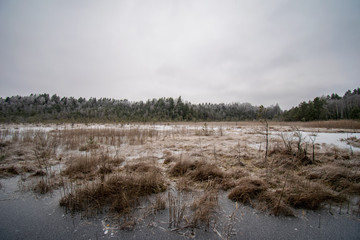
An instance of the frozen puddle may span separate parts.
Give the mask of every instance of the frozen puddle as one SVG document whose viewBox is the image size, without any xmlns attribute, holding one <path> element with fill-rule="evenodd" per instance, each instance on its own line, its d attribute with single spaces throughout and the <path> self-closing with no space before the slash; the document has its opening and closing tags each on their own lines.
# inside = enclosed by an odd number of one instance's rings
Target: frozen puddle
<svg viewBox="0 0 360 240">
<path fill-rule="evenodd" d="M 1 239 L 187 239 L 191 238 L 200 239 L 253 239 L 353 239 L 359 239 L 360 233 L 360 220 L 356 215 L 349 213 L 344 208 L 340 213 L 338 208 L 334 207 L 331 215 L 327 209 L 317 212 L 301 210 L 297 211 L 297 217 L 273 217 L 257 211 L 249 207 L 241 205 L 236 210 L 234 202 L 228 200 L 225 191 L 219 194 L 219 206 L 217 212 L 217 222 L 207 232 L 203 229 L 186 229 L 175 232 L 168 228 L 168 211 L 164 210 L 155 216 L 138 223 L 133 231 L 118 230 L 103 214 L 87 219 L 81 219 L 78 213 L 74 216 L 65 213 L 64 209 L 59 206 L 60 193 L 56 190 L 52 195 L 36 196 L 29 192 L 25 193 L 19 192 L 16 187 L 19 177 L 13 178 L 0 180 L 2 187 L 0 191 L 0 233 Z M 231 213 L 235 216 L 230 220 Z"/>
<path fill-rule="evenodd" d="M 350 146 L 346 141 L 342 141 L 342 139 L 346 139 L 352 137 L 360 138 L 360 133 L 334 133 L 314 132 L 310 132 L 300 131 L 300 134 L 301 132 L 303 138 L 303 142 L 313 143 L 312 142 L 312 140 L 315 139 L 315 144 L 320 144 L 320 145 L 324 144 L 331 145 L 338 148 L 342 149 L 346 149 L 350 150 Z M 298 138 L 295 136 L 294 132 L 287 132 L 273 131 L 269 133 L 272 137 L 277 136 L 275 137 L 281 138 L 281 134 L 282 134 L 286 137 L 288 137 L 294 141 L 297 141 Z M 352 151 L 360 151 L 360 148 L 351 146 Z"/>
</svg>

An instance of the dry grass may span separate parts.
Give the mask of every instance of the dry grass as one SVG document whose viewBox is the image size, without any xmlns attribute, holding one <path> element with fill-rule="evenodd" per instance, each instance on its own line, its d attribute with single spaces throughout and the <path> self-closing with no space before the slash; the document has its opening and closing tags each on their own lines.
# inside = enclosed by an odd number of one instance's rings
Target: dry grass
<svg viewBox="0 0 360 240">
<path fill-rule="evenodd" d="M 82 151 L 88 151 L 92 149 L 98 149 L 101 145 L 118 146 L 118 147 L 125 143 L 132 145 L 141 145 L 145 144 L 149 140 L 159 137 L 159 131 L 153 129 L 125 128 L 90 128 L 92 129 L 84 128 L 76 128 L 72 129 L 61 130 L 59 138 L 65 146 L 69 149 L 79 149 Z"/>
<path fill-rule="evenodd" d="M 190 208 L 193 212 L 190 223 L 191 227 L 197 227 L 201 224 L 205 225 L 207 229 L 209 228 L 211 220 L 215 217 L 216 209 L 218 206 L 218 192 L 215 190 L 209 190 L 211 191 L 206 191 L 202 196 L 197 199 L 191 204 Z"/>
<path fill-rule="evenodd" d="M 225 173 L 216 166 L 205 161 L 196 161 L 184 160 L 180 160 L 171 168 L 169 172 L 171 176 L 177 177 L 186 175 L 190 177 L 192 180 L 202 182 L 200 181 L 216 180 L 220 180 L 224 178 L 225 174 Z"/>
<path fill-rule="evenodd" d="M 302 173 L 306 175 L 306 179 L 313 180 L 319 180 L 329 187 L 333 190 L 339 192 L 343 191 L 350 193 L 356 193 L 357 187 L 360 182 L 360 172 L 355 172 L 347 168 L 334 164 L 328 164 L 326 165 L 319 166 L 308 169 L 306 173 L 304 172 Z"/>
<path fill-rule="evenodd" d="M 212 189 L 216 188 L 229 189 L 234 186 L 234 182 L 229 175 L 222 170 L 214 164 L 209 163 L 203 160 L 201 161 L 179 160 L 181 161 L 176 162 L 169 171 L 169 176 L 180 178 L 176 180 L 176 186 L 179 191 L 191 191 L 194 187 L 197 188 L 207 189 L 208 188 Z"/>
<path fill-rule="evenodd" d="M 92 137 L 90 137 L 86 145 L 84 145 L 80 146 L 79 151 L 88 151 L 92 150 L 97 149 L 101 146 L 100 145 L 94 141 Z"/>
<path fill-rule="evenodd" d="M 31 176 L 36 177 L 42 176 L 46 176 L 46 172 L 42 170 L 37 170 L 36 172 L 31 175 Z"/>
<path fill-rule="evenodd" d="M 199 162 L 197 165 L 196 169 L 193 169 L 195 170 L 191 172 L 191 178 L 195 181 L 207 181 L 211 180 L 220 181 L 224 178 L 225 173 L 216 166 L 217 165 L 207 163 L 205 162 Z"/>
<path fill-rule="evenodd" d="M 181 192 L 177 192 L 177 194 L 175 197 L 169 190 L 168 194 L 168 198 L 169 222 L 169 228 L 179 228 L 182 223 L 184 219 L 184 216 L 186 208 L 186 202 L 183 201 L 181 194 Z"/>
<path fill-rule="evenodd" d="M 240 181 L 234 189 L 229 193 L 228 198 L 234 201 L 240 202 L 244 204 L 251 204 L 252 200 L 258 197 L 258 195 L 267 189 L 267 185 L 266 184 L 263 180 L 250 178 L 245 178 L 240 180 Z"/>
<path fill-rule="evenodd" d="M 303 181 L 297 177 L 293 177 L 290 182 L 289 187 L 285 191 L 285 202 L 290 205 L 296 208 L 302 208 L 306 209 L 315 210 L 321 208 L 322 204 L 328 202 L 340 202 L 345 201 L 346 198 L 340 194 L 332 191 L 322 184 Z"/>
<path fill-rule="evenodd" d="M 166 202 L 163 197 L 162 197 L 158 195 L 157 195 L 154 203 L 153 206 L 154 211 L 157 212 L 163 210 L 165 210 L 166 206 Z"/>
<path fill-rule="evenodd" d="M 267 190 L 269 191 L 264 191 L 259 194 L 258 196 L 258 200 L 256 203 L 255 208 L 262 211 L 267 212 L 268 212 L 273 215 L 278 216 L 294 216 L 294 213 L 292 209 L 280 199 L 281 193 L 282 192 Z"/>
<path fill-rule="evenodd" d="M 358 138 L 354 136 L 355 137 L 349 137 L 345 139 L 342 139 L 340 140 L 346 142 L 349 146 L 354 147 L 360 148 L 360 139 L 358 139 Z"/>
<path fill-rule="evenodd" d="M 161 170 L 153 164 L 145 162 L 137 162 L 139 163 L 132 164 L 128 164 L 124 166 L 124 169 L 128 172 L 144 173 L 149 172 L 161 172 Z"/>
<path fill-rule="evenodd" d="M 322 203 L 327 200 L 331 200 L 333 197 L 333 195 L 319 189 L 314 190 L 313 188 L 312 190 L 301 191 L 293 192 L 289 191 L 288 194 L 286 201 L 288 204 L 296 208 L 301 208 L 305 209 L 316 210 L 320 208 Z M 319 190 L 321 191 L 316 191 Z"/>
<path fill-rule="evenodd" d="M 234 188 L 228 195 L 229 199 L 245 204 L 249 204 L 254 207 L 263 211 L 271 212 L 271 214 L 278 215 L 292 216 L 294 214 L 288 205 L 297 208 L 301 208 L 315 210 L 320 208 L 324 202 L 340 202 L 345 200 L 345 198 L 328 190 L 320 185 L 316 184 L 307 185 L 294 179 L 293 180 L 289 187 L 286 187 L 284 192 L 279 189 L 278 191 L 274 191 L 270 190 L 268 185 L 262 180 L 249 178 L 245 178 L 240 180 L 237 187 Z"/>
<path fill-rule="evenodd" d="M 70 162 L 66 169 L 62 172 L 64 176 L 65 175 L 69 176 L 70 178 L 77 179 L 91 178 L 94 177 L 95 172 L 98 168 L 98 166 L 100 163 L 98 157 L 89 156 L 80 156 L 78 157 L 74 157 L 67 162 Z"/>
<path fill-rule="evenodd" d="M 0 176 L 5 177 L 7 177 L 17 175 L 19 174 L 19 170 L 14 166 L 10 166 L 8 167 L 4 167 L 0 168 Z"/>
<path fill-rule="evenodd" d="M 101 152 L 103 153 L 97 154 L 96 153 L 84 156 L 74 156 L 70 157 L 67 161 L 67 165 L 66 169 L 62 172 L 63 176 L 67 176 L 72 179 L 86 179 L 90 180 L 96 178 L 97 174 L 104 175 L 109 174 L 113 171 L 114 167 L 118 166 L 124 162 L 124 158 L 119 157 L 115 156 L 116 157 L 110 157 L 107 153 Z"/>
<path fill-rule="evenodd" d="M 176 157 L 169 155 L 165 157 L 163 164 L 167 165 L 168 164 L 176 161 Z"/>
<path fill-rule="evenodd" d="M 188 172 L 197 168 L 198 162 L 191 161 L 187 160 L 181 160 L 177 162 L 176 163 L 172 168 L 171 168 L 169 172 L 171 176 L 177 177 L 182 176 L 183 176 Z"/>
<path fill-rule="evenodd" d="M 294 216 L 294 208 L 318 209 L 328 203 L 340 203 L 353 195 L 359 196 L 360 188 L 360 166 L 358 162 L 359 154 L 341 150 L 335 150 L 325 145 L 315 145 L 315 161 L 312 161 L 312 144 L 301 139 L 294 139 L 294 128 L 299 127 L 329 127 L 358 129 L 358 122 L 350 121 L 331 121 L 318 123 L 283 123 L 269 122 L 271 131 L 277 131 L 286 126 L 284 131 L 289 131 L 289 138 L 280 139 L 270 138 L 268 159 L 264 162 L 264 136 L 260 134 L 263 130 L 263 124 L 254 122 L 195 124 L 195 128 L 180 128 L 176 125 L 173 130 L 154 131 L 150 126 L 117 126 L 97 128 L 83 126 L 48 132 L 0 132 L 0 144 L 0 175 L 12 176 L 17 173 L 32 179 L 32 190 L 38 193 L 45 193 L 65 182 L 62 191 L 64 196 L 59 203 L 69 211 L 74 212 L 80 211 L 86 215 L 103 211 L 108 211 L 125 219 L 123 227 L 133 229 L 136 218 L 132 217 L 133 211 L 144 197 L 164 191 L 167 187 L 166 182 L 171 181 L 170 186 L 177 186 L 166 199 L 159 194 L 150 201 L 150 208 L 154 213 L 166 209 L 168 203 L 170 228 L 195 227 L 207 227 L 214 219 L 218 204 L 217 189 L 228 191 L 228 197 L 233 200 L 273 215 Z M 54 167 L 59 164 L 58 172 L 54 173 Z M 195 199 L 199 191 L 205 192 Z M 213 133 L 214 127 L 222 129 Z M 323 131 L 344 131 L 328 129 Z M 165 159 L 162 165 L 159 159 Z M 123 165 L 126 156 L 127 164 Z M 187 198 L 182 198 L 183 193 Z"/>
<path fill-rule="evenodd" d="M 290 207 L 281 199 L 281 191 L 274 191 L 269 189 L 269 186 L 264 180 L 251 178 L 246 177 L 246 178 L 240 180 L 236 187 L 229 193 L 228 198 L 234 201 L 243 203 L 244 204 L 249 204 L 253 207 L 259 210 L 278 216 L 294 216 L 294 213 Z"/>
<path fill-rule="evenodd" d="M 32 190 L 36 193 L 41 194 L 45 194 L 52 191 L 54 187 L 49 181 L 48 179 L 44 178 L 42 179 L 34 186 Z"/>
<path fill-rule="evenodd" d="M 100 211 L 107 207 L 113 212 L 120 214 L 125 214 L 130 212 L 134 207 L 138 205 L 141 197 L 166 190 L 165 182 L 161 175 L 156 172 L 148 172 L 146 173 L 134 174 L 127 174 L 115 175 L 111 177 L 103 182 L 97 181 L 88 184 L 63 197 L 60 201 L 60 205 L 66 207 L 70 212 L 83 211 L 89 212 L 96 211 Z"/>
</svg>

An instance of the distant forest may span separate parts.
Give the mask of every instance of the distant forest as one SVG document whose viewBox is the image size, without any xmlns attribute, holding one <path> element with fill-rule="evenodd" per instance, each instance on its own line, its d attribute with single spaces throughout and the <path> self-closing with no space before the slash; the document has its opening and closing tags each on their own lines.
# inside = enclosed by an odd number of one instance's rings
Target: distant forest
<svg viewBox="0 0 360 240">
<path fill-rule="evenodd" d="M 264 108 L 263 106 L 254 106 L 249 103 L 213 104 L 209 103 L 195 104 L 185 101 L 181 97 L 175 98 L 162 98 L 136 102 L 125 100 L 120 100 L 105 98 L 98 99 L 94 98 L 87 99 L 83 98 L 65 97 L 60 97 L 56 95 L 42 94 L 32 94 L 29 96 L 16 96 L 0 98 L 0 122 L 5 123 L 18 122 L 16 123 L 27 122 L 136 122 L 177 121 L 236 121 L 255 120 L 261 118 L 269 120 L 286 121 L 306 121 L 340 119 L 360 119 L 360 88 L 350 91 L 349 89 L 342 97 L 337 94 L 332 94 L 327 96 L 317 97 L 312 101 L 303 102 L 287 111 L 282 111 L 278 104 Z"/>
</svg>

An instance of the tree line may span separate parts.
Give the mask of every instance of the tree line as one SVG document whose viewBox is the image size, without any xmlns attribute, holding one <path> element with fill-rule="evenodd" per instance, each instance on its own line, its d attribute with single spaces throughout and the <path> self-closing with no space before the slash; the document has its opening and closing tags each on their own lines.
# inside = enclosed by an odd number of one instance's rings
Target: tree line
<svg viewBox="0 0 360 240">
<path fill-rule="evenodd" d="M 60 97 L 56 95 L 42 94 L 32 94 L 29 96 L 14 96 L 5 98 L 0 98 L 0 122 L 28 122 L 61 121 L 89 122 L 106 121 L 110 122 L 137 121 L 143 122 L 154 121 L 234 121 L 251 120 L 256 119 L 259 108 L 248 103 L 215 104 L 209 103 L 195 104 L 185 101 L 180 97 L 176 98 L 161 98 L 144 101 L 133 102 L 126 100 L 119 100 L 107 98 L 89 98 L 91 99 L 68 97 Z M 267 108 L 266 118 L 271 119 L 275 118 L 281 114 L 281 110 L 278 104 Z"/>
<path fill-rule="evenodd" d="M 294 107 L 287 111 L 284 111 L 282 115 L 282 120 L 287 121 L 305 121 L 326 120 L 349 119 L 360 119 L 360 87 L 352 91 L 348 90 L 342 97 L 335 93 L 325 96 L 317 97 L 312 101 L 305 102 L 301 102 L 298 106 Z"/>
<path fill-rule="evenodd" d="M 302 121 L 337 119 L 360 119 L 360 88 L 353 91 L 347 91 L 343 97 L 336 94 L 324 97 L 317 97 L 313 101 L 303 102 L 287 111 L 282 111 L 278 103 L 265 108 L 262 106 L 254 106 L 249 103 L 234 103 L 226 104 L 222 103 L 218 104 L 209 103 L 193 104 L 191 102 L 185 101 L 180 97 L 176 98 L 162 98 L 143 101 L 129 101 L 125 99 L 121 100 L 106 98 L 89 98 L 91 99 L 68 97 L 60 97 L 55 94 L 51 96 L 48 94 L 32 94 L 29 96 L 16 96 L 0 98 L 0 122 L 6 123 L 7 122 L 125 122 L 186 121 L 236 121 L 255 120 L 259 118 L 261 108 L 261 117 L 269 120 Z"/>
</svg>

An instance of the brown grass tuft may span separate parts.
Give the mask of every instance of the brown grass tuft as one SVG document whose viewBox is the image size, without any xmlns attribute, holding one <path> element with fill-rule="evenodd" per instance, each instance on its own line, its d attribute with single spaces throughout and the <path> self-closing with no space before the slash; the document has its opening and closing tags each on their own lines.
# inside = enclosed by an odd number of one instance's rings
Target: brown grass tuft
<svg viewBox="0 0 360 240">
<path fill-rule="evenodd" d="M 84 187 L 76 190 L 75 193 L 71 193 L 63 197 L 60 201 L 60 205 L 65 207 L 72 212 L 81 211 L 100 211 L 106 207 L 110 207 L 111 211 L 121 214 L 129 213 L 133 207 L 137 206 L 141 197 L 166 190 L 166 186 L 164 180 L 158 172 L 137 173 L 113 176 L 103 182 L 95 182 L 91 184 L 88 184 Z"/>
<path fill-rule="evenodd" d="M 163 164 L 167 165 L 168 164 L 177 160 L 176 159 L 174 156 L 166 156 L 164 161 Z"/>
<path fill-rule="evenodd" d="M 98 168 L 98 164 L 99 164 L 98 158 L 94 157 L 80 156 L 69 160 L 70 163 L 64 171 L 62 172 L 63 174 L 75 179 L 81 179 L 93 176 L 95 172 Z"/>
<path fill-rule="evenodd" d="M 255 207 L 260 210 L 266 212 L 268 212 L 273 215 L 278 216 L 294 216 L 294 213 L 292 209 L 281 200 L 280 197 L 281 193 L 276 191 L 268 191 L 261 192 L 258 197 L 258 202 L 257 202 Z"/>
<path fill-rule="evenodd" d="M 0 176 L 8 177 L 9 176 L 17 175 L 19 174 L 19 170 L 14 166 L 9 166 L 11 167 L 4 167 L 0 168 Z"/>
<path fill-rule="evenodd" d="M 351 171 L 351 170 L 341 166 L 333 165 L 325 165 L 309 169 L 307 173 L 302 174 L 306 174 L 306 178 L 312 180 L 321 180 L 324 184 L 328 186 L 333 190 L 338 192 L 343 191 L 353 191 L 350 189 L 356 189 L 356 185 L 360 182 L 360 173 Z"/>
<path fill-rule="evenodd" d="M 252 199 L 256 198 L 260 193 L 266 190 L 266 183 L 262 180 L 258 179 L 246 178 L 245 178 L 240 180 L 237 187 L 236 187 L 229 193 L 228 198 L 234 201 L 237 201 L 246 204 L 251 203 Z"/>
<path fill-rule="evenodd" d="M 169 175 L 176 177 L 185 175 L 188 171 L 196 169 L 197 165 L 197 162 L 193 162 L 188 160 L 181 160 L 177 162 L 176 163 L 171 169 L 169 173 L 171 174 Z"/>
<path fill-rule="evenodd" d="M 288 189 L 286 193 L 287 197 L 285 201 L 290 205 L 296 208 L 302 208 L 306 209 L 315 210 L 320 209 L 323 202 L 329 201 L 340 202 L 346 200 L 339 195 L 336 195 L 325 189 L 321 186 L 316 184 L 312 184 L 311 186 L 306 187 L 302 186 L 294 188 Z"/>
<path fill-rule="evenodd" d="M 196 200 L 191 204 L 190 208 L 193 212 L 193 213 L 190 224 L 191 224 L 191 227 L 196 227 L 200 224 L 205 224 L 207 228 L 209 228 L 211 219 L 214 217 L 218 203 L 217 191 L 213 190 L 204 193 L 200 198 Z"/>
<path fill-rule="evenodd" d="M 38 170 L 33 174 L 31 175 L 33 176 L 46 176 L 46 172 L 42 170 Z"/>
<path fill-rule="evenodd" d="M 33 187 L 33 191 L 36 193 L 41 194 L 45 194 L 52 191 L 53 186 L 47 181 L 43 179 L 41 180 Z"/>
<path fill-rule="evenodd" d="M 159 168 L 150 163 L 143 162 L 139 162 L 139 163 L 132 164 L 128 164 L 124 166 L 124 169 L 128 172 L 136 172 L 140 173 L 147 172 L 159 172 L 160 170 Z"/>
<path fill-rule="evenodd" d="M 216 180 L 220 180 L 224 178 L 224 174 L 216 165 L 205 163 L 200 163 L 202 164 L 198 164 L 196 168 L 191 174 L 191 178 L 196 181 L 201 181 Z"/>
</svg>

